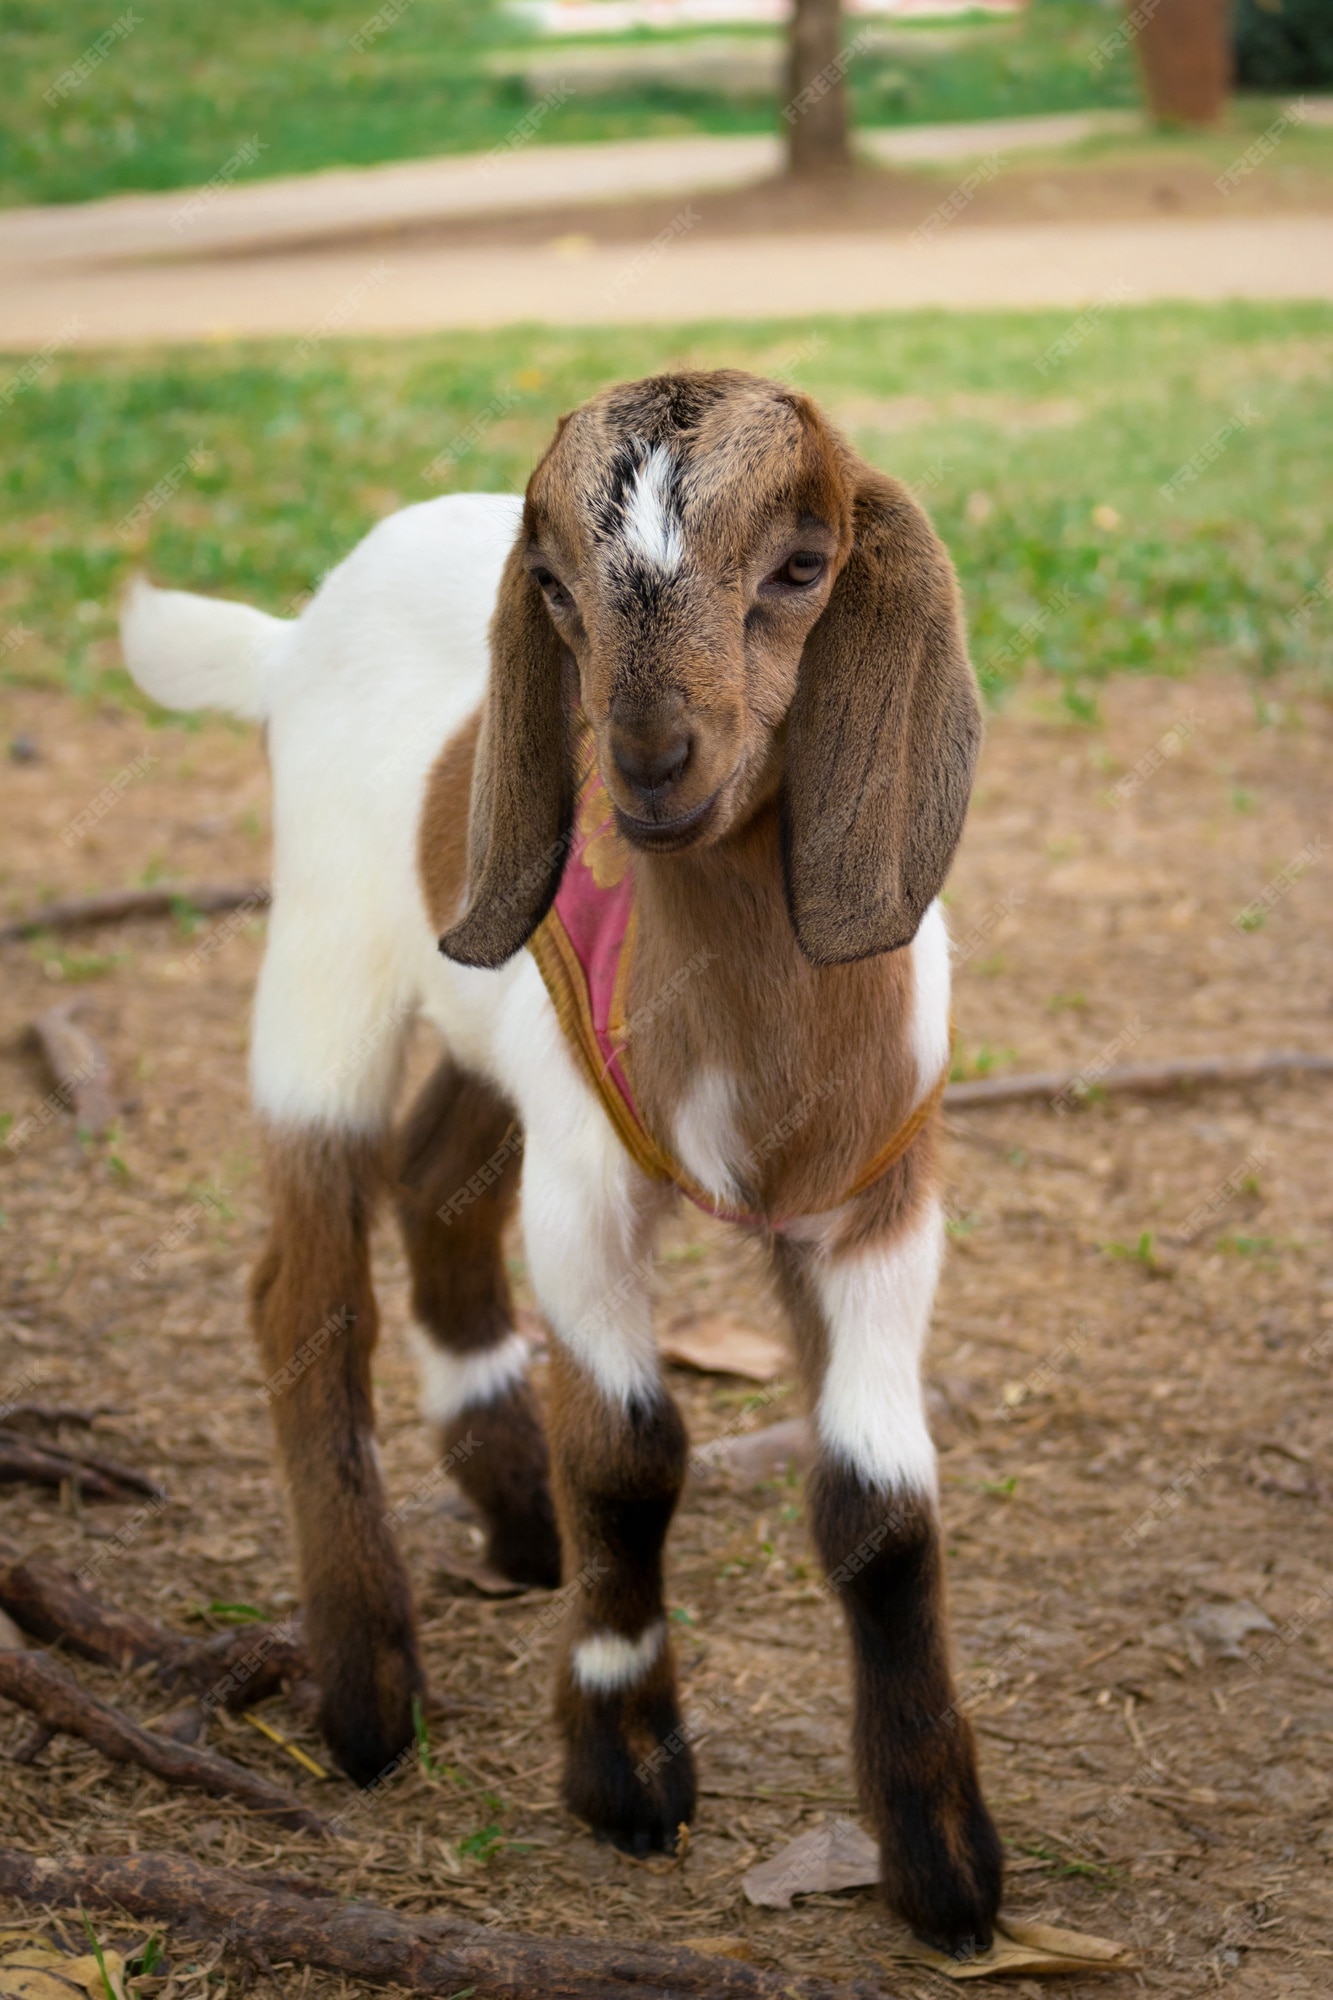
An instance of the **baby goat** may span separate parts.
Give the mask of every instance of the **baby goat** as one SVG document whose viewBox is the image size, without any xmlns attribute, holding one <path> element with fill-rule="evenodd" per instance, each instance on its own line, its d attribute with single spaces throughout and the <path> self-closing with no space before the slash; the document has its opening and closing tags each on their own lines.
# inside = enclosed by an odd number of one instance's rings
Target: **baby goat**
<svg viewBox="0 0 1333 2000">
<path fill-rule="evenodd" d="M 409 1585 L 391 1535 L 373 1438 L 370 1366 L 377 1324 L 366 1239 L 387 1160 L 410 1256 L 424 1402 L 445 1451 L 472 1433 L 456 1475 L 487 1521 L 492 1561 L 527 1582 L 579 1577 L 557 1672 L 568 1806 L 634 1852 L 673 1846 L 696 1801 L 662 1599 L 663 1544 L 686 1469 L 686 1432 L 658 1371 L 645 1276 L 651 1235 L 676 1191 L 757 1227 L 789 1314 L 814 1414 L 813 1533 L 851 1627 L 858 1782 L 881 1839 L 886 1894 L 921 1935 L 954 1950 L 989 1944 L 1002 1863 L 948 1666 L 935 1466 L 918 1373 L 942 1250 L 935 1115 L 950 1044 L 948 944 L 937 898 L 963 824 L 979 737 L 978 704 L 950 561 L 906 489 L 858 461 L 806 397 L 740 372 L 667 375 L 606 391 L 562 421 L 523 498 L 459 494 L 409 508 L 378 524 L 292 624 L 241 606 L 138 586 L 124 613 L 125 655 L 139 684 L 171 708 L 216 704 L 265 721 L 275 792 L 274 904 L 253 1022 L 252 1093 L 265 1136 L 273 1225 L 251 1292 L 262 1365 L 291 1383 L 273 1406 L 295 1513 L 306 1622 L 329 1742 L 354 1778 L 371 1781 L 409 1743 L 420 1675 Z M 517 1191 L 532 1286 L 554 1337 L 547 1447 L 514 1327 L 500 1244 Z M 391 1147 L 387 1137 L 406 1026 L 415 1014 L 434 1023 L 448 1052 Z M 345 1329 L 306 1368 L 301 1351 L 329 1324 Z"/>
</svg>

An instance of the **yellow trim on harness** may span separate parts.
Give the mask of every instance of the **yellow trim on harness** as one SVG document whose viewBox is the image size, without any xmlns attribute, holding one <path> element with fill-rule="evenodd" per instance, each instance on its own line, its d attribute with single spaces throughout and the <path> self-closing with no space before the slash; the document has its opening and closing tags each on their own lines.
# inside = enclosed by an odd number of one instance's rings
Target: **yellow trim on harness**
<svg viewBox="0 0 1333 2000">
<path fill-rule="evenodd" d="M 861 1194 L 902 1158 L 940 1105 L 949 1079 L 949 1069 L 947 1065 L 933 1089 L 909 1115 L 886 1144 L 872 1159 L 835 1206 L 839 1206 Z"/>
</svg>

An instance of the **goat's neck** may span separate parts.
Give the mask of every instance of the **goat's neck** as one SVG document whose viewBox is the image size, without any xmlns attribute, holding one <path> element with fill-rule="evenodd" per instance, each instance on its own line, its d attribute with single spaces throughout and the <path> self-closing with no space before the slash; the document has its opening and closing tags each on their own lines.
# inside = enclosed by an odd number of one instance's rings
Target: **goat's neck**
<svg viewBox="0 0 1333 2000">
<path fill-rule="evenodd" d="M 787 1151 L 775 1153 L 755 1194 L 782 1205 L 786 1181 L 802 1176 L 812 1156 L 829 1160 L 830 1199 L 882 1145 L 891 1126 L 910 1110 L 917 1084 L 911 1053 L 912 971 L 910 950 L 831 969 L 813 967 L 801 953 L 790 925 L 783 882 L 776 806 L 767 806 L 726 842 L 672 857 L 633 856 L 638 931 L 628 1005 L 634 1083 L 650 1125 L 665 1138 L 677 1130 L 683 1106 L 693 1092 L 711 1087 L 734 1106 L 738 1151 L 753 1150 L 801 1104 L 809 1107 Z"/>
</svg>

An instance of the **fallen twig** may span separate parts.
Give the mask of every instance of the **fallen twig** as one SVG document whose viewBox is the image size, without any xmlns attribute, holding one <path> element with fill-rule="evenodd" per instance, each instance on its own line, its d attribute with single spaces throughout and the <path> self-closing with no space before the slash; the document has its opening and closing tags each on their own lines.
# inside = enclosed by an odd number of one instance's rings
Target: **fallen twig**
<svg viewBox="0 0 1333 2000">
<path fill-rule="evenodd" d="M 110 1060 L 91 1035 L 73 1019 L 76 1003 L 68 1000 L 43 1012 L 33 1024 L 33 1031 L 54 1080 L 59 1098 L 73 1111 L 79 1128 L 100 1136 L 116 1121 L 119 1109 L 111 1084 Z"/>
<path fill-rule="evenodd" d="M 212 1796 L 234 1798 L 274 1822 L 292 1829 L 329 1835 L 328 1822 L 280 1789 L 226 1758 L 152 1733 L 77 1683 L 60 1663 L 43 1653 L 0 1652 L 0 1695 L 30 1711 L 44 1726 L 82 1738 L 114 1762 L 139 1764 L 167 1782 L 202 1790 Z"/>
<path fill-rule="evenodd" d="M 20 1402 L 0 1405 L 0 1416 L 6 1428 L 56 1429 L 64 1425 L 90 1430 L 99 1417 L 117 1414 L 113 1406 L 96 1406 L 89 1408 Z"/>
<path fill-rule="evenodd" d="M 111 892 L 86 898 L 52 902 L 0 926 L 0 943 L 26 938 L 47 930 L 67 930 L 137 919 L 167 916 L 184 907 L 202 914 L 218 914 L 249 903 L 256 909 L 267 906 L 271 895 L 266 883 L 227 884 L 205 884 Z"/>
<path fill-rule="evenodd" d="M 293 1885 L 292 1879 L 206 1868 L 172 1852 L 112 1857 L 77 1855 L 51 1859 L 0 1847 L 0 1892 L 31 1902 L 75 1908 L 90 1903 L 167 1923 L 268 1959 L 337 1972 L 356 1982 L 436 1995 L 473 1991 L 487 2000 L 697 2000 L 880 2000 L 882 1988 L 866 1982 L 842 1985 L 770 1971 L 683 1947 L 571 1937 L 527 1937 L 445 1916 L 410 1916 L 366 1902 L 343 1902 L 317 1885 Z"/>
<path fill-rule="evenodd" d="M 121 1670 L 163 1660 L 190 1643 L 135 1613 L 109 1609 L 101 1604 L 75 1577 L 51 1564 L 38 1560 L 24 1560 L 9 1548 L 0 1550 L 0 1606 L 28 1636 L 47 1644 L 58 1643 L 71 1652 L 96 1663 Z"/>
<path fill-rule="evenodd" d="M 239 1709 L 263 1700 L 285 1682 L 301 1680 L 310 1670 L 298 1640 L 267 1624 L 255 1624 L 197 1639 L 180 1634 L 133 1613 L 105 1606 L 70 1573 L 41 1560 L 24 1560 L 13 1550 L 0 1549 L 0 1606 L 28 1636 L 56 1645 L 95 1663 L 122 1669 L 154 1664 L 162 1687 L 208 1696 L 215 1707 Z"/>
<path fill-rule="evenodd" d="M 1333 1056 L 1289 1051 L 1240 1056 L 1209 1057 L 1119 1066 L 1094 1077 L 1083 1071 L 1059 1071 L 989 1078 L 950 1084 L 943 1095 L 946 1111 L 979 1108 L 996 1104 L 1041 1099 L 1078 1102 L 1109 1093 L 1156 1095 L 1207 1083 L 1239 1083 L 1287 1073 L 1333 1074 Z"/>
<path fill-rule="evenodd" d="M 166 1492 L 147 1476 L 100 1454 L 39 1443 L 6 1426 L 0 1426 L 0 1483 L 22 1482 L 57 1488 L 67 1479 L 74 1483 L 85 1498 L 122 1500 L 137 1494 L 164 1501 Z"/>
<path fill-rule="evenodd" d="M 0 1484 L 24 1483 L 58 1489 L 67 1478 L 74 1478 L 76 1474 L 69 1461 L 25 1439 L 0 1437 Z M 95 1472 L 79 1479 L 79 1490 L 85 1498 L 120 1498 L 119 1490 Z"/>
</svg>

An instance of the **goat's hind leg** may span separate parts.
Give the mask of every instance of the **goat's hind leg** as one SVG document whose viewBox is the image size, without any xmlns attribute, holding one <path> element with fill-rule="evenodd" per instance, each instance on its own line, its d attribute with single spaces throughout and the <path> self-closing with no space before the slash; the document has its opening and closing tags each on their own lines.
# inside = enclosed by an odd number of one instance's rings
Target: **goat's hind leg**
<svg viewBox="0 0 1333 2000">
<path fill-rule="evenodd" d="M 554 1588 L 560 1580 L 560 1547 L 551 1497 L 546 1440 L 527 1375 L 527 1349 L 515 1329 L 503 1254 L 502 1234 L 518 1193 L 522 1139 L 513 1111 L 490 1086 L 445 1058 L 425 1084 L 395 1143 L 396 1206 L 412 1270 L 412 1297 L 425 1413 L 438 1427 L 438 1444 L 451 1472 L 486 1521 L 492 1566 L 519 1582 Z"/>
<path fill-rule="evenodd" d="M 422 1691 L 410 1591 L 388 1521 L 375 1448 L 370 1362 L 378 1328 L 367 1236 L 382 1169 L 380 1136 L 309 1125 L 265 1130 L 272 1233 L 251 1282 L 252 1317 L 266 1374 L 264 1393 L 272 1409 L 292 1499 L 300 1565 L 306 1640 L 321 1692 L 320 1724 L 340 1764 L 357 1782 L 368 1783 L 388 1769 L 413 1740 L 412 1698 Z"/>
</svg>

